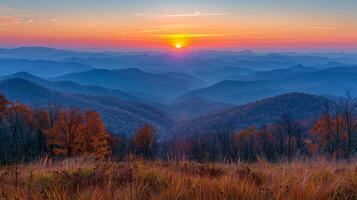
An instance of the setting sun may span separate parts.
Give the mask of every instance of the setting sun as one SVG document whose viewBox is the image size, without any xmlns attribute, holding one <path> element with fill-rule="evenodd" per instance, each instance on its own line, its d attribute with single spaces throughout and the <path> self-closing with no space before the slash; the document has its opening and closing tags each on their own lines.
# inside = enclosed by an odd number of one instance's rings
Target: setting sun
<svg viewBox="0 0 357 200">
<path fill-rule="evenodd" d="M 181 49 L 182 48 L 182 44 L 178 43 L 175 45 L 176 50 L 177 49 Z"/>
</svg>

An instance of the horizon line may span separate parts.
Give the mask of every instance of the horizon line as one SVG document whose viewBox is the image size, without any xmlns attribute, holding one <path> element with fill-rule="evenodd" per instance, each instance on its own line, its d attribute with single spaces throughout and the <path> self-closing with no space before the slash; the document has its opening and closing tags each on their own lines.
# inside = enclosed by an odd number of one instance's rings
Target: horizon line
<svg viewBox="0 0 357 200">
<path fill-rule="evenodd" d="M 228 52 L 241 53 L 245 51 L 249 51 L 252 53 L 340 53 L 353 54 L 357 53 L 357 49 L 332 49 L 334 48 L 328 49 L 327 48 L 305 49 L 273 48 L 244 48 L 236 47 L 238 48 L 231 47 L 233 48 L 189 48 L 179 51 L 183 53 L 198 52 Z M 114 52 L 112 53 L 128 52 L 126 53 L 134 52 L 132 53 L 139 52 L 161 52 L 159 53 L 165 52 L 169 53 L 172 52 L 176 52 L 178 51 L 173 49 L 167 48 L 137 48 L 133 47 L 129 48 L 118 48 L 92 47 L 94 48 L 88 47 L 73 47 L 45 45 L 18 45 L 4 46 L 0 45 L 0 49 L 8 49 L 6 50 L 25 48 L 36 48 L 51 49 L 69 51 L 73 51 L 95 53 L 107 53 Z"/>
</svg>

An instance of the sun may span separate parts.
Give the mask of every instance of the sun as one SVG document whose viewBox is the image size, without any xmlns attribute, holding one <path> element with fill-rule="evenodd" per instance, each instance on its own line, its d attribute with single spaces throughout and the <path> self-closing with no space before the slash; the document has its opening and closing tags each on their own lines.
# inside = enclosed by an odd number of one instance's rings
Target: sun
<svg viewBox="0 0 357 200">
<path fill-rule="evenodd" d="M 181 49 L 183 47 L 181 43 L 176 43 L 175 46 L 176 49 Z"/>
<path fill-rule="evenodd" d="M 172 34 L 170 35 L 166 35 L 168 43 L 172 49 L 174 49 L 179 52 L 181 52 L 181 50 L 188 48 L 190 43 L 189 42 L 188 38 L 181 34 Z"/>
</svg>

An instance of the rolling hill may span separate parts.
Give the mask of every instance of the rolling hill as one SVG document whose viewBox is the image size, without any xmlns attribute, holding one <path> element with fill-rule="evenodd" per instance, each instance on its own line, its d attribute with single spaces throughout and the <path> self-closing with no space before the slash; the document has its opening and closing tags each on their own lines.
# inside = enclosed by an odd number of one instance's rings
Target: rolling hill
<svg viewBox="0 0 357 200">
<path fill-rule="evenodd" d="M 190 90 L 199 88 L 203 86 L 201 82 L 197 81 L 197 79 L 188 79 L 189 76 L 182 78 L 177 77 L 173 78 L 172 75 L 165 75 L 148 73 L 137 69 L 129 68 L 131 69 L 113 70 L 109 70 L 99 69 L 91 70 L 86 72 L 69 74 L 63 76 L 57 77 L 53 80 L 63 80 L 75 82 L 84 85 L 93 85 L 100 86 L 112 89 L 118 89 L 127 92 L 143 93 L 150 94 L 161 97 L 164 99 L 169 99 L 186 92 Z"/>
<path fill-rule="evenodd" d="M 166 76 L 167 76 L 172 78 L 181 80 L 185 81 L 189 84 L 190 84 L 194 87 L 202 87 L 207 86 L 207 83 L 204 81 L 196 77 L 186 73 L 174 72 L 167 72 L 165 73 L 160 74 Z"/>
<path fill-rule="evenodd" d="M 255 125 L 258 126 L 276 122 L 278 120 L 285 114 L 292 114 L 296 119 L 300 120 L 313 119 L 319 116 L 321 106 L 331 102 L 324 97 L 301 93 L 288 93 L 254 102 L 234 107 L 218 112 L 199 117 L 182 123 L 176 128 L 178 134 L 184 134 L 190 132 L 195 132 L 200 133 L 206 131 L 212 131 L 213 126 L 218 123 L 227 126 L 231 126 L 234 130 L 238 130 L 244 128 Z"/>
<path fill-rule="evenodd" d="M 200 98 L 207 99 L 212 101 L 221 102 L 232 104 L 241 104 L 257 100 L 259 99 L 284 93 L 284 91 L 279 89 L 275 87 L 275 84 L 268 81 L 222 81 L 218 83 L 206 88 L 191 91 L 181 96 L 176 99 L 178 101 L 182 101 L 186 99 L 196 98 Z"/>
<path fill-rule="evenodd" d="M 169 106 L 168 107 L 168 112 L 173 114 L 173 118 L 174 118 L 179 121 L 187 120 L 212 113 L 221 111 L 228 108 L 233 107 L 233 105 L 231 104 L 227 104 L 216 102 L 201 98 L 193 98 L 189 99 L 186 99 L 182 101 L 179 101 L 175 102 Z"/>
<path fill-rule="evenodd" d="M 13 79 L 8 79 L 0 81 L 0 92 L 7 96 L 11 100 L 15 101 L 17 100 L 21 102 L 32 106 L 33 107 L 45 107 L 49 105 L 58 105 L 64 107 L 74 107 L 82 109 L 88 109 L 98 111 L 101 115 L 106 124 L 106 128 L 116 134 L 132 134 L 136 129 L 144 124 L 149 123 L 154 125 L 162 132 L 170 127 L 173 123 L 169 116 L 160 109 L 146 104 L 121 100 L 113 97 L 103 97 L 88 95 L 78 95 L 55 91 L 49 89 L 27 80 L 19 78 L 15 78 Z"/>
<path fill-rule="evenodd" d="M 294 92 L 303 92 L 321 95 L 332 95 L 339 96 L 345 94 L 346 90 L 350 90 L 351 94 L 357 94 L 357 67 L 346 67 L 330 68 L 318 70 L 313 68 L 301 67 L 275 70 L 263 72 L 255 72 L 244 77 L 243 80 L 236 80 L 222 81 L 209 87 L 191 91 L 179 97 L 180 100 L 187 98 L 198 97 L 220 102 L 236 104 L 241 104 L 285 93 Z"/>
<path fill-rule="evenodd" d="M 37 77 L 29 73 L 25 72 L 20 72 L 7 76 L 0 77 L 0 80 L 15 78 L 21 78 L 33 82 L 50 89 L 53 90 L 70 93 L 77 94 L 84 94 L 96 96 L 110 96 L 118 98 L 122 100 L 135 101 L 141 102 L 145 101 L 133 95 L 119 90 L 109 89 L 97 86 L 85 86 L 69 81 L 48 81 L 48 80 Z"/>
<path fill-rule="evenodd" d="M 46 60 L 36 60 L 14 59 L 4 58 L 0 60 L 0 74 L 2 76 L 11 74 L 24 71 L 42 77 L 51 77 L 58 76 L 70 73 L 87 71 L 94 68 L 87 65 L 71 62 L 61 62 Z"/>
<path fill-rule="evenodd" d="M 223 68 L 212 70 L 199 70 L 192 73 L 196 75 L 196 76 L 208 82 L 213 83 L 225 80 L 231 80 L 230 76 L 231 77 L 234 77 L 245 76 L 248 74 L 253 73 L 254 71 L 247 68 L 237 67 L 225 67 Z"/>
</svg>

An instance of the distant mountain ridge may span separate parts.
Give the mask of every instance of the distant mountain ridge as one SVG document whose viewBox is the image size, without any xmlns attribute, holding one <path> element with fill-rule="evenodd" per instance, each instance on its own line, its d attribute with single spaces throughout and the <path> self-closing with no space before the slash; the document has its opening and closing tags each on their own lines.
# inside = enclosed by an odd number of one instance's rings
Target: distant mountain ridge
<svg viewBox="0 0 357 200">
<path fill-rule="evenodd" d="M 213 113 L 227 109 L 234 106 L 231 104 L 226 104 L 218 102 L 211 101 L 206 99 L 200 98 L 196 97 L 198 98 L 184 99 L 183 101 L 179 101 L 179 100 L 175 102 L 169 106 L 169 112 L 174 114 L 175 115 L 175 119 L 181 121 L 190 119 L 209 114 L 209 113 Z"/>
<path fill-rule="evenodd" d="M 113 97 L 101 97 L 97 96 L 72 94 L 55 91 L 49 89 L 27 80 L 19 78 L 13 78 L 0 81 L 0 92 L 7 96 L 10 100 L 17 101 L 30 105 L 36 108 L 50 105 L 58 105 L 64 107 L 71 107 L 94 110 L 99 112 L 103 118 L 109 131 L 111 131 L 116 134 L 122 134 L 129 135 L 134 133 L 142 124 L 150 123 L 156 126 L 160 132 L 165 132 L 164 130 L 169 128 L 173 123 L 169 115 L 157 108 L 146 104 L 121 100 Z"/>
<path fill-rule="evenodd" d="M 182 123 L 177 127 L 175 127 L 177 134 L 182 134 L 190 132 L 193 133 L 202 133 L 208 131 L 213 131 L 215 125 L 220 124 L 231 127 L 235 130 L 239 130 L 253 125 L 258 126 L 273 123 L 280 119 L 285 114 L 291 114 L 298 120 L 314 119 L 319 116 L 322 106 L 323 106 L 332 102 L 323 97 L 304 93 L 290 93 L 281 95 L 238 106 L 233 107 L 228 109 L 196 118 Z"/>
<path fill-rule="evenodd" d="M 169 99 L 184 93 L 193 89 L 195 89 L 205 86 L 196 79 L 190 79 L 189 76 L 184 79 L 170 75 L 154 74 L 145 72 L 141 70 L 133 68 L 127 68 L 129 69 L 114 70 L 96 69 L 80 73 L 67 74 L 63 76 L 57 77 L 53 80 L 72 81 L 84 85 L 94 85 L 112 89 L 118 89 L 127 92 L 146 93 L 161 96 L 164 100 L 165 98 Z"/>
<path fill-rule="evenodd" d="M 241 104 L 281 94 L 292 92 L 303 92 L 315 94 L 340 96 L 345 94 L 346 90 L 349 90 L 353 95 L 357 95 L 357 67 L 342 67 L 322 69 L 317 69 L 308 67 L 296 66 L 292 68 L 274 70 L 263 72 L 255 72 L 242 76 L 237 77 L 235 81 L 233 76 L 230 80 L 222 81 L 211 86 L 191 91 L 179 97 L 180 100 L 187 98 L 198 97 L 220 102 L 236 104 Z"/>
<path fill-rule="evenodd" d="M 2 76 L 25 71 L 34 75 L 44 77 L 52 77 L 66 74 L 76 72 L 82 72 L 87 71 L 93 69 L 91 66 L 73 62 L 60 62 L 48 60 L 36 60 L 14 59 L 4 58 L 0 60 L 0 76 Z"/>
<path fill-rule="evenodd" d="M 76 83 L 68 81 L 51 81 L 40 78 L 26 72 L 21 72 L 6 76 L 0 77 L 0 80 L 16 78 L 19 78 L 27 80 L 38 84 L 44 87 L 54 90 L 62 92 L 66 92 L 76 94 L 84 94 L 98 96 L 110 96 L 118 98 L 124 100 L 141 102 L 143 100 L 131 94 L 118 90 L 113 90 L 97 86 L 86 86 L 80 85 Z"/>
</svg>

